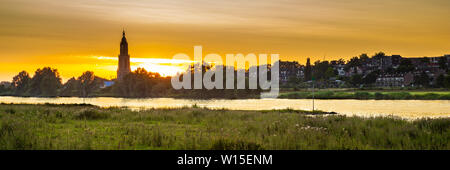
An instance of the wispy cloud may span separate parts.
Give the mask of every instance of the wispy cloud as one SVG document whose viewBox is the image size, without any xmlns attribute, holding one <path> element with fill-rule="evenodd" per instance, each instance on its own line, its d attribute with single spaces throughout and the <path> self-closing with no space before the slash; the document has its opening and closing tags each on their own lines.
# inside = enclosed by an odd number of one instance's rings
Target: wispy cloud
<svg viewBox="0 0 450 170">
<path fill-rule="evenodd" d="M 189 64 L 194 62 L 190 60 L 182 60 L 172 59 L 154 58 L 130 58 L 130 62 L 137 63 L 144 63 L 161 64 Z M 118 57 L 97 56 L 96 56 L 94 56 L 92 57 L 101 60 L 118 60 Z"/>
</svg>

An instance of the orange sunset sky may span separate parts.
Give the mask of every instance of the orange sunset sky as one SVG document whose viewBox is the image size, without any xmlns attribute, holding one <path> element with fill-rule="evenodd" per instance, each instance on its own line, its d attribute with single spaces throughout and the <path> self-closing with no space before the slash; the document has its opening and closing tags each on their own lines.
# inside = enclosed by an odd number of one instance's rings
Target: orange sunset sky
<svg viewBox="0 0 450 170">
<path fill-rule="evenodd" d="M 405 57 L 440 56 L 450 53 L 450 1 L 446 0 L 169 0 L 4 0 L 0 0 L 0 81 L 11 81 L 12 77 L 22 70 L 26 70 L 32 75 L 37 68 L 50 66 L 58 69 L 64 81 L 73 76 L 79 76 L 83 71 L 92 70 L 96 75 L 106 78 L 114 78 L 116 74 L 117 57 L 123 27 L 127 32 L 132 68 L 141 67 L 168 75 L 178 71 L 180 65 L 188 61 L 176 61 L 170 60 L 176 53 L 186 53 L 193 58 L 193 45 L 203 45 L 203 54 L 217 53 L 223 56 L 228 53 L 279 53 L 282 60 L 294 60 L 305 63 L 307 57 L 311 57 L 313 61 L 318 60 L 347 59 L 365 52 L 370 55 L 380 51 L 390 54 L 399 54 Z"/>
</svg>

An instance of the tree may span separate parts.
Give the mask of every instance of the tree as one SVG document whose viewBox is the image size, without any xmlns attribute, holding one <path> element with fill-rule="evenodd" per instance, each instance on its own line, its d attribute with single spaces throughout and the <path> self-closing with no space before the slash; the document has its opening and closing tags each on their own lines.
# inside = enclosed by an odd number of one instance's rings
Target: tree
<svg viewBox="0 0 450 170">
<path fill-rule="evenodd" d="M 345 64 L 345 60 L 341 58 L 337 61 L 338 66 L 339 65 L 344 65 Z"/>
<path fill-rule="evenodd" d="M 31 79 L 29 75 L 26 71 L 21 71 L 23 72 L 18 73 L 18 75 L 14 76 L 11 84 L 13 89 L 14 94 L 17 95 L 23 95 L 28 89 L 29 85 L 31 81 Z"/>
<path fill-rule="evenodd" d="M 366 85 L 368 85 L 376 83 L 376 79 L 377 79 L 379 74 L 379 70 L 375 70 L 377 71 L 373 71 L 368 74 L 364 77 L 363 76 L 362 82 Z"/>
<path fill-rule="evenodd" d="M 62 86 L 61 83 L 61 79 L 57 70 L 49 67 L 44 67 L 44 68 L 36 70 L 35 74 L 31 80 L 31 82 L 29 90 L 30 94 L 34 96 L 57 96 L 59 88 Z"/>
<path fill-rule="evenodd" d="M 379 52 L 377 53 L 372 57 L 377 58 L 382 58 L 386 56 L 387 55 L 383 52 Z"/>
<path fill-rule="evenodd" d="M 360 86 L 358 85 L 362 84 L 362 76 L 358 74 L 354 75 L 350 78 L 350 83 L 355 87 Z"/>
<path fill-rule="evenodd" d="M 80 82 L 73 77 L 67 81 L 63 86 L 60 93 L 60 96 L 79 96 L 80 94 Z"/>
<path fill-rule="evenodd" d="M 4 84 L 0 84 L 0 94 L 2 94 L 8 91 L 7 86 L 6 88 Z"/>
<path fill-rule="evenodd" d="M 360 62 L 363 63 L 367 63 L 369 60 L 369 56 L 365 53 L 364 53 L 360 55 L 359 58 Z"/>
<path fill-rule="evenodd" d="M 328 67 L 324 75 L 325 75 L 325 78 L 328 79 L 336 76 L 336 74 L 334 70 L 331 66 L 328 66 Z"/>
<path fill-rule="evenodd" d="M 449 75 L 449 76 L 445 76 L 444 85 L 445 88 L 449 88 L 450 89 L 450 74 L 446 74 Z"/>
<path fill-rule="evenodd" d="M 90 71 L 85 71 L 79 78 L 78 76 L 79 83 L 80 81 L 81 96 L 86 97 L 87 97 L 92 90 L 94 86 L 94 82 L 95 76 L 94 78 L 94 73 Z"/>
<path fill-rule="evenodd" d="M 439 65 L 440 69 L 447 70 L 448 69 L 446 57 L 440 57 L 439 60 Z"/>
<path fill-rule="evenodd" d="M 298 76 L 293 75 L 291 76 L 289 76 L 288 79 L 287 83 L 291 86 L 295 86 L 301 82 L 301 78 L 296 77 Z"/>
<path fill-rule="evenodd" d="M 430 80 L 429 76 L 424 72 L 422 72 L 419 76 L 415 76 L 414 80 L 415 80 L 414 84 L 415 84 L 426 87 L 429 86 Z"/>
<path fill-rule="evenodd" d="M 348 61 L 346 67 L 345 65 L 345 70 L 348 71 L 352 68 L 354 69 L 352 70 L 355 74 L 357 71 L 357 67 L 362 65 L 361 61 L 358 57 L 354 57 L 352 58 Z"/>
<path fill-rule="evenodd" d="M 414 71 L 415 67 L 414 66 L 409 59 L 402 59 L 400 63 L 398 68 L 397 68 L 396 72 L 402 73 L 406 73 L 409 72 Z"/>
<path fill-rule="evenodd" d="M 152 90 L 153 86 L 155 86 L 160 78 L 160 76 L 158 73 L 154 73 L 148 72 L 143 68 L 138 68 L 137 70 L 125 76 L 123 80 L 118 82 L 115 88 L 116 89 L 116 93 L 120 96 L 127 97 L 151 97 L 152 95 Z"/>
<path fill-rule="evenodd" d="M 84 97 L 88 97 L 90 93 L 94 90 L 96 85 L 95 82 L 95 77 L 93 72 L 91 71 L 85 71 L 78 79 L 78 80 L 80 84 L 80 88 L 81 96 Z"/>
<path fill-rule="evenodd" d="M 439 87 L 445 87 L 445 85 L 446 77 L 442 74 L 438 76 L 436 80 L 436 86 Z"/>
<path fill-rule="evenodd" d="M 307 58 L 307 61 L 305 69 L 305 81 L 307 81 L 311 80 L 312 76 L 312 71 L 310 62 L 310 58 Z"/>
</svg>

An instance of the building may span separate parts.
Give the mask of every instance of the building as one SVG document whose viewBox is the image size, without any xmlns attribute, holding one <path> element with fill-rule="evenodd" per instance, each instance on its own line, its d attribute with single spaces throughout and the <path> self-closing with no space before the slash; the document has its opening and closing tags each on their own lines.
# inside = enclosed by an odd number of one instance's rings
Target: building
<svg viewBox="0 0 450 170">
<path fill-rule="evenodd" d="M 280 82 L 283 83 L 283 84 L 288 82 L 289 78 L 294 77 L 298 79 L 302 79 L 304 76 L 303 68 L 298 62 L 294 61 L 293 62 L 287 61 L 281 61 L 279 62 L 280 74 Z"/>
<path fill-rule="evenodd" d="M 100 88 L 103 89 L 103 88 L 112 87 L 110 86 L 114 85 L 115 82 L 113 81 L 103 81 L 103 83 Z"/>
<path fill-rule="evenodd" d="M 125 36 L 125 31 L 123 31 L 123 35 L 122 39 L 120 43 L 120 53 L 118 57 L 118 63 L 117 78 L 118 80 L 122 80 L 125 76 L 131 72 L 130 63 L 130 56 L 128 53 L 128 45 L 127 40 Z"/>
<path fill-rule="evenodd" d="M 398 55 L 386 56 L 379 55 L 381 56 L 375 56 L 370 59 L 370 62 L 367 63 L 366 67 L 372 67 L 371 70 L 377 69 L 381 70 L 385 70 L 389 68 L 397 68 L 401 62 L 402 56 Z"/>
<path fill-rule="evenodd" d="M 414 79 L 414 75 L 411 73 L 408 73 L 404 74 L 388 74 L 380 75 L 376 80 L 376 86 L 381 87 L 402 87 L 409 86 L 413 83 Z"/>
</svg>

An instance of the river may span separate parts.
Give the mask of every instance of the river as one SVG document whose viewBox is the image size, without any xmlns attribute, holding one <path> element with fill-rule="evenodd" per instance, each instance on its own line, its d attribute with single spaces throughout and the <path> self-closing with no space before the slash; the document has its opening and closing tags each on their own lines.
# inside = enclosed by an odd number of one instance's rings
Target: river
<svg viewBox="0 0 450 170">
<path fill-rule="evenodd" d="M 88 98 L 84 99 L 75 97 L 42 98 L 30 97 L 16 97 L 4 96 L 0 98 L 0 102 L 5 103 L 12 103 L 41 104 L 45 103 L 60 104 L 73 104 L 86 103 L 103 107 L 110 107 L 114 106 L 121 107 L 127 107 L 131 109 L 164 108 L 174 108 L 186 106 L 191 106 L 195 104 L 200 107 L 204 107 L 216 109 L 224 108 L 232 110 L 261 110 L 284 109 L 289 108 L 301 110 L 312 110 L 312 99 L 253 99 L 231 100 L 227 99 L 199 100 L 185 99 L 163 98 L 134 99 L 106 97 Z M 355 115 L 360 116 L 387 116 L 391 115 L 409 119 L 424 118 L 450 117 L 450 100 L 325 100 L 315 99 L 315 109 L 330 112 L 335 112 L 346 115 L 351 116 Z"/>
</svg>

